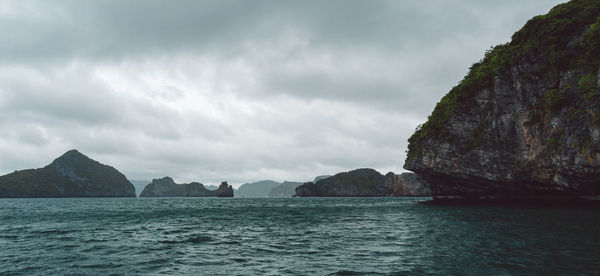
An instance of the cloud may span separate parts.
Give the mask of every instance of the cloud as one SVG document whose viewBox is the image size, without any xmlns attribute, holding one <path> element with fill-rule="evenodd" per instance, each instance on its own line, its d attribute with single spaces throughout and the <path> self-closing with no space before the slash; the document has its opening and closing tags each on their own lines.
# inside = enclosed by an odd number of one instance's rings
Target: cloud
<svg viewBox="0 0 600 276">
<path fill-rule="evenodd" d="M 131 178 L 146 179 L 169 175 L 182 182 L 199 181 L 212 184 L 226 179 L 235 184 L 262 179 L 305 181 L 320 175 L 362 167 L 372 167 L 383 172 L 402 170 L 408 138 L 418 124 L 423 122 L 438 100 L 463 77 L 470 65 L 478 60 L 489 46 L 504 42 L 532 16 L 544 13 L 560 1 L 415 1 L 202 1 L 20 1 L 0 2 L 0 133 L 0 172 L 43 166 L 68 149 L 77 148 L 95 159 L 114 166 Z"/>
</svg>

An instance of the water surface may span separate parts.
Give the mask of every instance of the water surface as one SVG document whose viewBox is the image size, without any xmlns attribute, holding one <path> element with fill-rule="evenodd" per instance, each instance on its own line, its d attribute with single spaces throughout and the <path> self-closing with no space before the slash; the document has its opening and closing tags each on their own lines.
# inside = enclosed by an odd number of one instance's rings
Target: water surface
<svg viewBox="0 0 600 276">
<path fill-rule="evenodd" d="M 216 198 L 138 198 L 106 199 L 72 198 L 68 199 L 0 199 L 0 274 L 133 274 L 288 275 L 366 274 L 467 274 L 478 275 L 501 274 L 600 274 L 600 211 L 596 208 L 570 208 L 523 206 L 444 206 L 420 204 L 424 199 L 382 198 L 304 198 L 270 199 Z"/>
</svg>

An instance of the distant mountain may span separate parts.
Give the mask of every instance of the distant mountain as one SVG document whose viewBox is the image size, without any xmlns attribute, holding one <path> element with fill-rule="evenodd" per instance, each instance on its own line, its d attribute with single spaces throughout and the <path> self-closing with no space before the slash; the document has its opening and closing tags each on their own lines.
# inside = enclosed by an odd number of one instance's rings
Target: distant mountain
<svg viewBox="0 0 600 276">
<path fill-rule="evenodd" d="M 213 185 L 204 185 L 204 187 L 210 190 L 215 190 L 219 188 L 219 186 Z"/>
<path fill-rule="evenodd" d="M 296 188 L 295 191 L 296 196 L 303 197 L 373 197 L 396 196 L 430 196 L 429 184 L 412 173 L 405 173 L 398 175 L 391 172 L 384 176 L 374 169 L 364 168 L 347 172 L 339 173 L 330 177 L 322 178 L 315 183 L 311 182 L 306 183 Z"/>
<path fill-rule="evenodd" d="M 129 181 L 133 184 L 135 188 L 136 196 L 140 197 L 139 196 L 143 190 L 145 186 L 152 182 L 149 180 L 134 180 L 130 179 Z"/>
<path fill-rule="evenodd" d="M 233 197 L 233 188 L 225 182 L 222 182 L 221 186 L 216 190 L 208 190 L 202 183 L 194 182 L 187 184 L 176 184 L 173 179 L 169 177 L 164 177 L 160 179 L 153 179 L 151 183 L 145 186 L 139 197 Z"/>
<path fill-rule="evenodd" d="M 0 177 L 0 197 L 135 197 L 135 188 L 127 179 L 124 175 L 112 167 L 100 163 L 89 158 L 76 150 L 71 150 L 56 159 L 50 164 L 42 168 L 17 171 Z"/>
<path fill-rule="evenodd" d="M 236 197 L 257 198 L 262 198 L 267 197 L 270 192 L 272 188 L 279 186 L 281 183 L 270 180 L 264 180 L 262 181 L 242 184 L 236 191 L 235 195 Z"/>
<path fill-rule="evenodd" d="M 268 197 L 273 198 L 286 198 L 291 197 L 296 194 L 295 193 L 295 188 L 303 184 L 302 182 L 292 182 L 284 181 L 283 183 L 278 186 L 272 188 L 268 195 Z"/>
</svg>

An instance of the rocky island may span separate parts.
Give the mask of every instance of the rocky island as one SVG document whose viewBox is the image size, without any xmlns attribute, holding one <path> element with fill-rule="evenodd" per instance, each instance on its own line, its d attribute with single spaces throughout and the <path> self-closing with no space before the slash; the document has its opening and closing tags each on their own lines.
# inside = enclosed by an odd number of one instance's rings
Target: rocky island
<svg viewBox="0 0 600 276">
<path fill-rule="evenodd" d="M 339 173 L 333 176 L 318 180 L 316 183 L 308 182 L 296 188 L 296 196 L 301 197 L 374 197 L 397 196 L 428 196 L 431 194 L 427 183 L 420 178 L 411 173 L 405 173 L 398 175 L 391 172 L 385 175 L 385 176 L 373 169 L 364 168 L 347 172 Z"/>
<path fill-rule="evenodd" d="M 112 167 L 100 163 L 89 158 L 76 150 L 72 150 L 65 153 L 50 164 L 42 168 L 17 171 L 0 177 L 0 197 L 39 198 L 74 197 L 135 197 L 135 188 L 127 179 L 124 175 Z"/>
<path fill-rule="evenodd" d="M 413 172 L 430 182 L 434 199 L 503 200 L 527 200 L 600 199 L 600 1 L 580 0 L 558 5 L 547 14 L 535 17 L 511 37 L 512 41 L 489 50 L 481 61 L 474 64 L 465 78 L 438 102 L 426 123 L 419 127 L 409 140 L 409 148 L 404 168 Z"/>
<path fill-rule="evenodd" d="M 227 182 L 222 182 L 216 191 L 205 188 L 203 184 L 197 182 L 193 182 L 188 184 L 176 184 L 173 179 L 169 177 L 164 177 L 159 179 L 153 179 L 152 182 L 146 185 L 139 197 L 233 197 L 233 190 L 232 186 L 227 184 Z"/>
</svg>

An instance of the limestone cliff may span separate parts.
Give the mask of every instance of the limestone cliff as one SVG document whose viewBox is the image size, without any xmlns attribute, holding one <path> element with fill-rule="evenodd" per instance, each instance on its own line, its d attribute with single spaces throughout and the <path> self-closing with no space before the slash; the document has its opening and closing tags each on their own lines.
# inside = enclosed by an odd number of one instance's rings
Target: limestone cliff
<svg viewBox="0 0 600 276">
<path fill-rule="evenodd" d="M 219 187 L 216 191 L 216 196 L 219 197 L 233 197 L 234 195 L 233 187 L 226 182 L 227 181 L 225 181 L 221 183 Z"/>
<path fill-rule="evenodd" d="M 600 92 L 599 88 L 600 44 L 600 0 L 575 0 L 553 8 L 548 14 L 531 19 L 521 30 L 514 34 L 510 43 L 497 46 L 487 52 L 483 60 L 473 65 L 468 75 L 439 102 L 426 123 L 419 127 L 410 139 L 405 167 L 430 182 L 434 198 L 488 199 L 571 198 L 600 199 Z"/>
<path fill-rule="evenodd" d="M 391 172 L 385 175 L 386 180 L 385 185 L 385 196 L 415 196 L 420 197 L 431 196 L 431 191 L 428 184 L 422 179 L 414 173 L 403 173 L 399 175 Z"/>
<path fill-rule="evenodd" d="M 128 181 L 124 175 L 112 167 L 100 163 L 87 157 L 76 150 L 71 150 L 56 159 L 50 164 L 42 168 L 17 171 L 7 175 L 0 176 L 0 197 L 135 197 L 135 190 L 133 185 Z"/>
<path fill-rule="evenodd" d="M 407 173 L 400 175 L 396 175 L 391 172 L 384 176 L 375 170 L 371 169 L 358 169 L 348 172 L 339 173 L 333 176 L 319 180 L 316 183 L 308 182 L 296 188 L 296 196 L 301 197 L 373 197 L 396 196 L 429 196 L 430 194 L 426 182 L 416 177 L 411 173 Z"/>
<path fill-rule="evenodd" d="M 187 184 L 176 184 L 173 179 L 169 177 L 164 177 L 159 179 L 153 179 L 152 182 L 145 186 L 144 189 L 140 195 L 140 197 L 233 197 L 233 188 L 225 182 L 222 183 L 217 190 L 208 190 L 202 183 L 194 182 Z"/>
</svg>

